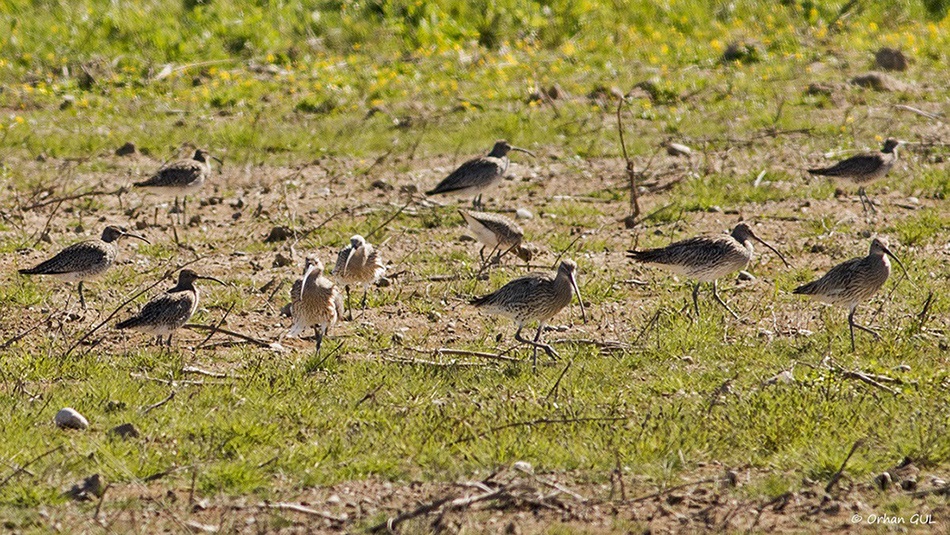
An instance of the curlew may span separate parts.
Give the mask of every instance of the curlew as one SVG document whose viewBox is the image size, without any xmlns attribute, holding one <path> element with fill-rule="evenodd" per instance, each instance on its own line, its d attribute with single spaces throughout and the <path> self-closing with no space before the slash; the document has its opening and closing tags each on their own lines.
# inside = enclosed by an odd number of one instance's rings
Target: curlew
<svg viewBox="0 0 950 535">
<path fill-rule="evenodd" d="M 296 336 L 313 326 L 316 338 L 316 350 L 319 354 L 323 339 L 329 327 L 336 323 L 343 315 L 343 299 L 340 292 L 329 279 L 323 275 L 324 266 L 320 260 L 314 257 L 307 257 L 303 277 L 295 282 L 291 290 L 291 315 L 293 319 L 293 325 L 288 334 L 292 336 Z"/>
<path fill-rule="evenodd" d="M 489 258 L 497 252 L 494 262 L 499 262 L 502 256 L 512 250 L 519 258 L 529 263 L 534 253 L 529 247 L 522 245 L 524 233 L 520 226 L 508 218 L 501 215 L 491 213 L 459 210 L 460 214 L 478 241 L 484 244 L 479 254 L 483 263 L 487 261 L 483 253 L 487 247 L 489 251 Z"/>
<path fill-rule="evenodd" d="M 692 298 L 696 316 L 699 317 L 698 294 L 702 282 L 713 282 L 713 297 L 735 318 L 739 318 L 719 296 L 717 282 L 721 278 L 746 268 L 753 256 L 753 240 L 762 244 L 775 253 L 788 268 L 787 260 L 777 250 L 756 236 L 747 224 L 739 223 L 729 235 L 691 238 L 673 243 L 665 247 L 638 251 L 628 249 L 628 257 L 644 264 L 665 269 L 674 273 L 696 281 L 692 293 Z"/>
<path fill-rule="evenodd" d="M 563 260 L 554 274 L 544 273 L 531 274 L 513 280 L 491 294 L 473 299 L 470 304 L 489 314 L 505 316 L 513 320 L 517 325 L 515 340 L 533 346 L 533 368 L 537 366 L 537 352 L 539 348 L 544 350 L 552 359 L 558 356 L 553 347 L 540 341 L 544 324 L 570 303 L 575 292 L 580 304 L 583 318 L 586 324 L 586 313 L 576 280 L 576 263 L 570 260 Z M 522 337 L 521 332 L 525 325 L 534 322 L 538 322 L 538 329 L 533 341 Z"/>
<path fill-rule="evenodd" d="M 857 155 L 839 162 L 831 167 L 808 169 L 809 174 L 824 176 L 845 178 L 859 184 L 859 198 L 865 211 L 870 207 L 871 211 L 875 210 L 865 191 L 864 184 L 882 178 L 892 169 L 898 158 L 897 149 L 902 142 L 893 138 L 888 138 L 885 142 L 881 151 Z"/>
<path fill-rule="evenodd" d="M 470 194 L 477 195 L 473 201 L 473 208 L 481 208 L 481 193 L 499 181 L 507 171 L 509 164 L 508 152 L 513 151 L 521 152 L 534 156 L 534 154 L 528 150 L 513 146 L 504 140 L 498 140 L 488 155 L 472 159 L 464 163 L 443 180 L 434 188 L 425 193 L 430 195 L 453 193 L 466 195 Z"/>
<path fill-rule="evenodd" d="M 161 168 L 152 176 L 146 180 L 134 183 L 133 186 L 147 188 L 154 191 L 175 194 L 175 204 L 172 212 L 180 214 L 184 217 L 185 213 L 187 194 L 200 188 L 211 174 L 210 158 L 222 164 L 221 160 L 212 156 L 205 149 L 197 149 L 192 158 L 180 160 L 169 164 Z M 182 207 L 179 209 L 179 196 L 182 196 Z"/>
<path fill-rule="evenodd" d="M 156 337 L 158 344 L 162 345 L 163 336 L 167 336 L 166 346 L 171 346 L 172 334 L 189 320 L 197 309 L 199 298 L 198 288 L 194 284 L 196 280 L 209 280 L 224 285 L 225 283 L 213 277 L 202 276 L 190 269 L 184 269 L 180 271 L 177 284 L 166 292 L 157 296 L 144 305 L 138 314 L 115 325 L 117 329 L 135 329 Z"/>
<path fill-rule="evenodd" d="M 858 328 L 879 338 L 879 333 L 869 328 L 855 323 L 854 317 L 857 306 L 872 297 L 883 285 L 889 277 L 891 270 L 889 256 L 895 260 L 906 275 L 906 270 L 900 260 L 890 251 L 885 238 L 874 238 L 871 243 L 869 253 L 866 257 L 853 258 L 835 266 L 819 279 L 796 288 L 792 293 L 808 296 L 818 301 L 846 308 L 849 310 L 848 318 L 852 351 L 855 349 L 854 328 Z"/>
<path fill-rule="evenodd" d="M 385 267 L 382 263 L 377 251 L 361 235 L 353 235 L 350 240 L 350 244 L 339 252 L 336 263 L 331 274 L 345 287 L 346 295 L 346 307 L 349 311 L 349 319 L 352 320 L 352 310 L 350 302 L 350 285 L 361 284 L 365 290 L 361 302 L 361 308 L 365 309 L 369 286 L 377 281 L 385 271 Z"/>
<path fill-rule="evenodd" d="M 49 275 L 70 282 L 78 282 L 78 292 L 82 308 L 87 309 L 83 291 L 83 282 L 94 279 L 100 276 L 114 264 L 118 252 L 117 243 L 123 237 L 130 237 L 149 243 L 147 239 L 140 235 L 132 233 L 121 227 L 109 225 L 104 229 L 100 238 L 76 243 L 67 247 L 51 258 L 31 268 L 18 270 L 20 274 L 29 275 Z"/>
</svg>

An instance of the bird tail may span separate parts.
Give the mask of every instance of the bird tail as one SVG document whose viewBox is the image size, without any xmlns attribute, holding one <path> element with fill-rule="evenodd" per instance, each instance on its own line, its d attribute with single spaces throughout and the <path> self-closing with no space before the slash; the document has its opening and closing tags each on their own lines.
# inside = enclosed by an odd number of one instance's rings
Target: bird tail
<svg viewBox="0 0 950 535">
<path fill-rule="evenodd" d="M 627 257 L 643 263 L 653 263 L 657 259 L 659 250 L 655 249 L 638 250 L 627 250 Z"/>
<path fill-rule="evenodd" d="M 142 323 L 138 317 L 133 317 L 118 323 L 114 326 L 118 329 L 123 329 L 134 328 L 140 325 Z"/>
<path fill-rule="evenodd" d="M 474 298 L 469 301 L 470 304 L 476 306 L 480 306 L 486 303 L 491 296 L 491 294 L 488 295 Z"/>
<path fill-rule="evenodd" d="M 808 169 L 807 172 L 813 175 L 828 176 L 834 176 L 834 173 L 829 172 L 829 170 L 824 168 L 816 168 L 812 169 Z"/>
<path fill-rule="evenodd" d="M 28 268 L 20 269 L 19 268 L 18 273 L 25 275 L 31 275 L 38 274 L 37 268 L 35 267 L 33 268 Z"/>
<path fill-rule="evenodd" d="M 442 191 L 438 189 L 440 188 L 435 188 L 425 192 L 425 195 L 429 196 L 437 194 L 442 193 Z"/>
<path fill-rule="evenodd" d="M 809 295 L 815 293 L 817 281 L 814 281 L 798 287 L 793 290 L 792 294 L 800 294 Z"/>
</svg>

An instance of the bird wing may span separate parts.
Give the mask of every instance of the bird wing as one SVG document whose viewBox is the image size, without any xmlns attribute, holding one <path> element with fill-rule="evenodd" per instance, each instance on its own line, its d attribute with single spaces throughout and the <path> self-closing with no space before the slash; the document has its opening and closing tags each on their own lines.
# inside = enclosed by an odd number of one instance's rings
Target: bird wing
<svg viewBox="0 0 950 535">
<path fill-rule="evenodd" d="M 870 174 L 878 170 L 884 163 L 880 154 L 865 154 L 852 157 L 842 161 L 830 167 L 824 168 L 809 169 L 808 172 L 812 174 L 825 176 L 842 177 Z"/>
<path fill-rule="evenodd" d="M 734 249 L 734 245 L 730 242 L 731 238 L 724 236 L 720 237 L 695 237 L 672 243 L 668 246 L 660 248 L 637 251 L 628 251 L 628 256 L 640 262 L 667 265 L 687 265 L 691 266 L 702 265 L 729 253 Z"/>
<path fill-rule="evenodd" d="M 347 266 L 353 251 L 353 247 L 352 244 L 343 248 L 338 254 L 337 260 L 331 274 L 335 276 L 345 276 Z"/>
<path fill-rule="evenodd" d="M 132 328 L 145 325 L 170 326 L 179 327 L 189 320 L 193 312 L 193 301 L 191 292 L 164 293 L 154 298 L 144 305 L 138 314 L 118 324 L 116 328 Z"/>
<path fill-rule="evenodd" d="M 291 301 L 296 302 L 300 300 L 301 294 L 301 290 L 303 282 L 303 278 L 295 280 L 292 286 L 290 292 Z"/>
<path fill-rule="evenodd" d="M 169 165 L 159 170 L 155 175 L 144 181 L 135 183 L 136 186 L 154 187 L 173 186 L 185 186 L 198 179 L 201 175 L 204 168 L 200 162 L 193 160 L 183 160 Z"/>
<path fill-rule="evenodd" d="M 444 179 L 433 189 L 427 192 L 427 195 L 446 193 L 473 187 L 483 186 L 502 175 L 504 169 L 499 159 L 490 157 L 480 157 L 468 161 L 463 164 Z"/>
<path fill-rule="evenodd" d="M 854 273 L 858 267 L 858 264 L 866 258 L 864 257 L 857 257 L 841 263 L 831 268 L 827 273 L 817 280 L 810 282 L 795 289 L 792 293 L 809 295 L 814 294 L 823 294 L 829 296 L 835 296 L 847 292 L 855 280 Z"/>
<path fill-rule="evenodd" d="M 108 253 L 98 241 L 87 241 L 70 245 L 51 258 L 30 269 L 19 270 L 24 274 L 64 274 L 84 271 L 95 265 L 108 261 Z"/>
<path fill-rule="evenodd" d="M 539 287 L 545 282 L 551 279 L 551 274 L 531 274 L 526 276 L 515 279 L 509 282 L 491 294 L 473 299 L 470 303 L 477 307 L 484 306 L 492 306 L 502 301 L 507 306 L 516 306 L 518 303 L 530 301 L 531 297 L 537 293 Z"/>
</svg>

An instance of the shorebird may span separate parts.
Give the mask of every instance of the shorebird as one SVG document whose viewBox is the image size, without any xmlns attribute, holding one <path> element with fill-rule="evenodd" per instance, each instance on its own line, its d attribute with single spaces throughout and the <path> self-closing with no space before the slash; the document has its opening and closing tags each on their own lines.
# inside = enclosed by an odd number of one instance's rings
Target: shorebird
<svg viewBox="0 0 950 535">
<path fill-rule="evenodd" d="M 115 325 L 117 329 L 135 329 L 157 337 L 157 345 L 162 345 L 163 337 L 167 335 L 167 341 L 164 345 L 171 346 L 172 334 L 192 317 L 198 306 L 199 293 L 194 281 L 201 279 L 213 281 L 223 285 L 226 283 L 212 277 L 202 276 L 190 269 L 184 269 L 180 271 L 177 284 L 166 292 L 157 296 L 144 305 L 138 314 Z"/>
<path fill-rule="evenodd" d="M 311 256 L 306 259 L 303 277 L 295 282 L 291 290 L 291 313 L 294 323 L 288 334 L 292 336 L 296 336 L 313 326 L 316 338 L 316 350 L 319 354 L 323 339 L 327 332 L 328 328 L 342 318 L 344 305 L 342 295 L 332 282 L 323 275 L 324 266 L 320 260 Z"/>
<path fill-rule="evenodd" d="M 696 281 L 691 295 L 697 319 L 699 315 L 698 294 L 702 282 L 713 282 L 713 296 L 733 317 L 738 319 L 738 315 L 730 309 L 718 294 L 717 280 L 738 271 L 745 269 L 753 257 L 753 249 L 752 240 L 759 242 L 775 253 L 788 268 L 789 265 L 781 253 L 755 235 L 747 224 L 739 223 L 729 235 L 690 238 L 673 243 L 665 247 L 638 251 L 628 249 L 628 257 L 644 264 L 664 269 Z"/>
<path fill-rule="evenodd" d="M 460 214 L 478 241 L 483 244 L 480 254 L 481 260 L 485 264 L 484 250 L 489 247 L 489 257 L 497 252 L 495 262 L 499 262 L 502 256 L 510 251 L 514 251 L 517 256 L 526 262 L 530 262 L 533 255 L 532 250 L 522 245 L 524 233 L 520 226 L 505 216 L 491 213 L 459 210 Z"/>
<path fill-rule="evenodd" d="M 508 152 L 513 151 L 521 152 L 534 156 L 534 154 L 528 150 L 513 146 L 504 140 L 498 140 L 487 156 L 477 157 L 464 163 L 443 180 L 434 188 L 426 192 L 426 195 L 430 195 L 452 193 L 477 195 L 473 201 L 473 208 L 481 208 L 481 193 L 501 179 L 507 171 L 509 164 Z"/>
<path fill-rule="evenodd" d="M 853 258 L 835 266 L 819 279 L 796 288 L 792 293 L 810 296 L 817 301 L 843 307 L 849 310 L 848 318 L 852 351 L 855 349 L 854 328 L 858 328 L 879 338 L 879 334 L 872 329 L 855 323 L 854 317 L 857 306 L 872 297 L 883 285 L 889 277 L 891 270 L 889 256 L 895 260 L 906 275 L 906 270 L 901 262 L 889 249 L 885 238 L 874 238 L 871 243 L 869 253 L 866 257 Z"/>
<path fill-rule="evenodd" d="M 187 200 L 186 194 L 199 188 L 211 174 L 210 158 L 222 164 L 221 160 L 212 156 L 205 149 L 197 149 L 192 158 L 180 160 L 169 164 L 161 168 L 151 177 L 146 180 L 134 183 L 133 186 L 148 188 L 154 191 L 173 193 L 175 197 L 175 203 L 172 213 L 179 213 L 183 218 Z M 182 207 L 179 209 L 179 196 L 182 196 Z"/>
<path fill-rule="evenodd" d="M 885 142 L 881 151 L 857 155 L 839 162 L 831 167 L 808 169 L 809 173 L 815 175 L 846 178 L 860 185 L 858 193 L 863 208 L 866 212 L 869 206 L 873 212 L 874 207 L 867 195 L 863 184 L 884 177 L 891 169 L 897 161 L 897 149 L 902 142 L 893 138 L 888 138 Z"/>
<path fill-rule="evenodd" d="M 51 258 L 31 268 L 18 270 L 20 274 L 29 275 L 50 275 L 69 282 L 78 282 L 78 292 L 82 308 L 86 310 L 86 304 L 83 292 L 83 282 L 99 277 L 112 266 L 117 256 L 117 242 L 123 237 L 130 237 L 149 243 L 145 237 L 128 231 L 121 227 L 109 225 L 103 230 L 101 238 L 76 243 L 67 247 Z"/>
<path fill-rule="evenodd" d="M 470 304 L 489 314 L 505 316 L 516 322 L 517 326 L 515 340 L 534 347 L 532 362 L 535 369 L 537 364 L 537 352 L 540 347 L 552 358 L 557 358 L 558 354 L 550 345 L 540 342 L 541 334 L 545 323 L 571 302 L 574 293 L 576 293 L 581 309 L 583 318 L 586 324 L 586 313 L 576 280 L 576 263 L 570 260 L 563 260 L 554 274 L 542 273 L 531 274 L 513 280 L 491 294 L 473 299 Z M 526 324 L 538 321 L 538 329 L 533 341 L 523 338 L 520 333 Z"/>
<path fill-rule="evenodd" d="M 361 308 L 365 309 L 369 286 L 377 281 L 385 271 L 385 267 L 382 263 L 376 250 L 361 235 L 353 235 L 350 240 L 350 244 L 342 249 L 339 253 L 332 274 L 338 281 L 344 285 L 346 293 L 346 307 L 349 311 L 349 319 L 352 320 L 352 310 L 350 302 L 350 284 L 361 284 L 364 288 L 364 293 L 361 302 Z"/>
</svg>

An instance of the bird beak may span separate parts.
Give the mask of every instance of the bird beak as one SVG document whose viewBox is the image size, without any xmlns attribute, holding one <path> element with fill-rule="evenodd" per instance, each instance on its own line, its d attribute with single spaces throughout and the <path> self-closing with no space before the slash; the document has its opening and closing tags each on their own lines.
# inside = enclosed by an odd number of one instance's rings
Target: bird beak
<svg viewBox="0 0 950 535">
<path fill-rule="evenodd" d="M 911 283 L 913 286 L 913 283 L 906 269 L 900 260 L 886 247 L 882 246 L 882 249 L 885 254 L 889 256 L 896 261 L 896 262 L 900 267 L 904 275 Z"/>
<path fill-rule="evenodd" d="M 573 289 L 578 299 L 582 313 L 583 320 L 586 325 L 587 322 L 586 310 L 584 306 L 582 297 L 580 293 L 579 288 L 574 277 L 573 273 L 570 277 L 570 281 Z"/>
<path fill-rule="evenodd" d="M 140 240 L 150 245 L 150 241 L 143 236 L 141 235 L 129 232 L 123 232 L 123 236 L 132 238 Z"/>
<path fill-rule="evenodd" d="M 533 157 L 537 156 L 532 152 L 528 150 L 521 148 L 512 146 L 509 150 L 514 151 L 525 153 Z"/>
<path fill-rule="evenodd" d="M 769 249 L 777 255 L 782 261 L 786 267 L 791 268 L 790 264 L 789 264 L 781 253 L 773 247 L 753 234 L 752 235 L 753 239 L 760 243 Z"/>
<path fill-rule="evenodd" d="M 207 276 L 199 276 L 198 279 L 207 280 L 215 282 L 225 286 L 228 286 L 228 284 L 216 278 Z"/>
</svg>

